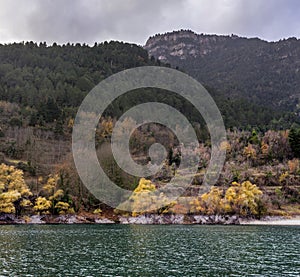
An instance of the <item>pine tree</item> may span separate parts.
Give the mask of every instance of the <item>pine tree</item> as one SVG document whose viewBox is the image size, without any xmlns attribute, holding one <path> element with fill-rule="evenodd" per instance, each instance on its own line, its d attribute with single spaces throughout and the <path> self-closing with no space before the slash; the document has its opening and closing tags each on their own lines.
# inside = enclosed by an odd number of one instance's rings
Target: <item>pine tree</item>
<svg viewBox="0 0 300 277">
<path fill-rule="evenodd" d="M 289 133 L 289 142 L 293 153 L 295 157 L 299 158 L 300 156 L 300 129 L 297 129 L 292 127 Z"/>
</svg>

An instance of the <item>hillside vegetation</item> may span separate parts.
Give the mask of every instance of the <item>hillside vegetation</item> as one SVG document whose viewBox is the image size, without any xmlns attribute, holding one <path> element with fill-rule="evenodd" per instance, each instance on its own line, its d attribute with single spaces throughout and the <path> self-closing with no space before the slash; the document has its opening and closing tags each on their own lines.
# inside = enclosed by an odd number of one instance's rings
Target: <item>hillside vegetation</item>
<svg viewBox="0 0 300 277">
<path fill-rule="evenodd" d="M 158 34 L 149 38 L 144 47 L 148 51 L 149 55 L 173 66 L 182 69 L 202 83 L 215 89 L 214 96 L 221 110 L 227 118 L 229 128 L 232 123 L 235 127 L 239 122 L 231 122 L 232 114 L 228 114 L 227 106 L 233 105 L 237 108 L 241 100 L 250 125 L 255 117 L 259 120 L 255 124 L 262 122 L 267 123 L 263 110 L 267 108 L 269 113 L 271 112 L 274 117 L 267 124 L 272 128 L 287 128 L 290 121 L 299 121 L 300 66 L 300 41 L 295 38 L 286 39 L 276 42 L 269 42 L 254 38 L 244 38 L 233 35 L 229 36 L 224 36 L 197 34 L 189 30 L 182 30 L 163 34 Z M 249 108 L 253 113 L 247 113 L 247 104 L 251 103 Z"/>
<path fill-rule="evenodd" d="M 71 137 L 75 114 L 82 100 L 91 89 L 103 79 L 117 72 L 138 66 L 152 65 L 178 67 L 203 82 L 216 101 L 223 115 L 228 132 L 228 142 L 221 146 L 227 149 L 227 159 L 216 187 L 203 196 L 197 196 L 210 159 L 211 148 L 209 136 L 202 117 L 192 104 L 168 91 L 146 88 L 129 92 L 112 103 L 100 120 L 96 132 L 96 149 L 101 165 L 112 180 L 121 187 L 133 190 L 131 205 L 138 208 L 141 202 L 139 196 L 162 187 L 175 175 L 184 177 L 184 172 L 178 170 L 181 158 L 180 144 L 173 133 L 159 124 L 146 124 L 138 128 L 131 136 L 130 147 L 131 154 L 138 163 L 145 164 L 150 163 L 149 148 L 153 143 L 158 142 L 164 145 L 168 153 L 162 169 L 155 175 L 141 180 L 122 171 L 112 157 L 110 146 L 111 133 L 116 120 L 129 108 L 142 102 L 157 101 L 172 105 L 186 116 L 195 128 L 200 144 L 199 148 L 193 149 L 200 157 L 199 169 L 192 184 L 179 200 L 154 213 L 214 213 L 250 215 L 260 216 L 264 214 L 299 214 L 300 196 L 299 184 L 300 132 L 298 126 L 298 103 L 297 92 L 299 88 L 298 71 L 298 41 L 293 39 L 276 43 L 263 42 L 257 39 L 251 40 L 234 37 L 222 37 L 197 35 L 190 32 L 178 32 L 150 38 L 146 46 L 149 52 L 137 45 L 119 42 L 102 43 L 92 46 L 76 44 L 56 45 L 48 46 L 44 43 L 38 44 L 31 42 L 0 45 L 0 163 L 5 163 L 0 166 L 0 213 L 31 214 L 52 214 L 94 212 L 98 215 L 120 213 L 118 209 L 114 211 L 93 197 L 83 185 L 76 171 L 71 152 Z M 271 74 L 266 63 L 274 63 L 275 76 Z M 277 56 L 284 53 L 290 48 L 288 56 L 281 61 Z M 136 124 L 128 117 L 125 125 L 129 128 Z M 274 45 L 283 48 L 279 51 L 272 50 Z M 201 42 L 201 47 L 197 48 L 195 42 Z"/>
</svg>

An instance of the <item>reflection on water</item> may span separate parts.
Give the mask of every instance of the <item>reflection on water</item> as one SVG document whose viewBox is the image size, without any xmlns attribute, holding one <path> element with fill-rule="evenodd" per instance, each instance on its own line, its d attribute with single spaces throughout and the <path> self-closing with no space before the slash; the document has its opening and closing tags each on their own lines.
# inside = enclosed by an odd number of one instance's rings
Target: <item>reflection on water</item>
<svg viewBox="0 0 300 277">
<path fill-rule="evenodd" d="M 15 226 L 0 226 L 0 276 L 183 276 L 300 276 L 300 227 L 264 226 L 160 226 L 113 225 L 109 226 L 91 225 L 45 225 Z"/>
</svg>

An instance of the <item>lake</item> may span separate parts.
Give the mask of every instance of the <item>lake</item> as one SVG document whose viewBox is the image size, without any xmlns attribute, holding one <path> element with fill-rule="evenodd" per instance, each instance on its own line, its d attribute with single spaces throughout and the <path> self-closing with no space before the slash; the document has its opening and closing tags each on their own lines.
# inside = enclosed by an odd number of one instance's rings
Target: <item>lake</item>
<svg viewBox="0 0 300 277">
<path fill-rule="evenodd" d="M 190 225 L 153 225 L 149 226 L 135 225 L 8 225 L 0 227 L 0 276 L 182 276 L 300 276 L 300 226 L 212 226 Z"/>
</svg>

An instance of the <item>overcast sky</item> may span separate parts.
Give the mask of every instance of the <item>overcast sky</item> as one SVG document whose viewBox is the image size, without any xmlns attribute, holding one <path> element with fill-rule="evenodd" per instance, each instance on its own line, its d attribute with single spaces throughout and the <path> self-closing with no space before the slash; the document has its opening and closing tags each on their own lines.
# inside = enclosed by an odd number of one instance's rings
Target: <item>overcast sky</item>
<svg viewBox="0 0 300 277">
<path fill-rule="evenodd" d="M 300 0 L 294 0 L 25 0 L 0 0 L 0 43 L 20 41 L 45 41 L 49 44 L 56 42 L 60 43 L 71 42 L 85 42 L 90 44 L 107 40 L 121 40 L 144 45 L 148 37 L 155 34 L 180 29 L 190 29 L 198 33 L 217 34 L 235 34 L 250 37 L 258 37 L 268 40 L 277 40 L 293 36 L 300 38 Z"/>
</svg>

